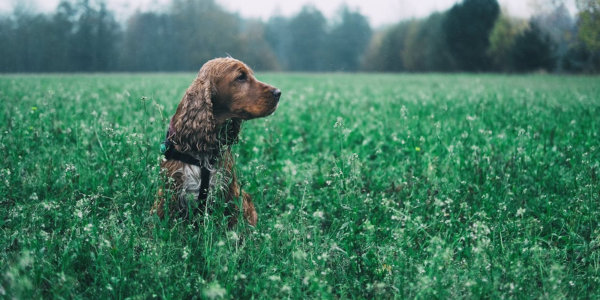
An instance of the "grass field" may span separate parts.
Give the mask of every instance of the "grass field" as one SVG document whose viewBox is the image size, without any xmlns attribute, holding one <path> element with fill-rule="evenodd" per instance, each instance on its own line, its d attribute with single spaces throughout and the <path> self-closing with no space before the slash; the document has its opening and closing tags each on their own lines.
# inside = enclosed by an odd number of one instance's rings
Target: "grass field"
<svg viewBox="0 0 600 300">
<path fill-rule="evenodd" d="M 109 75 L 0 75 L 0 216 L 0 298 L 222 298 L 537 298 L 600 298 L 600 77 L 468 75 L 418 75 L 262 74 L 257 77 L 282 89 L 282 102 L 275 115 L 245 123 L 240 142 L 235 148 L 238 173 L 245 190 L 253 195 L 260 220 L 256 229 L 243 224 L 228 232 L 222 215 L 212 215 L 202 228 L 157 219 L 149 214 L 159 182 L 159 148 L 168 120 L 195 74 L 166 74 L 136 75 L 115 74 Z"/>
</svg>

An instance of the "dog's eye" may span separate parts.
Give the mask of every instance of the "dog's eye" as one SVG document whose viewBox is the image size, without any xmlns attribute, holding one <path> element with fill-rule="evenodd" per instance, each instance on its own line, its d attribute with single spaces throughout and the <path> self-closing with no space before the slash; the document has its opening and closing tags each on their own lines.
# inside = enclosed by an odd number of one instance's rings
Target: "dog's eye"
<svg viewBox="0 0 600 300">
<path fill-rule="evenodd" d="M 236 81 L 246 81 L 247 79 L 247 74 L 244 72 L 242 72 L 236 79 Z"/>
</svg>

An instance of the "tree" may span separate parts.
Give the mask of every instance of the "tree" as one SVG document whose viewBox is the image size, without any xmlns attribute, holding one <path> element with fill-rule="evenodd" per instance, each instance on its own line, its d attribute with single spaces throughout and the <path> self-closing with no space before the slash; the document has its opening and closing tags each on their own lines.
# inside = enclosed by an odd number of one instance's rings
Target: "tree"
<svg viewBox="0 0 600 300">
<path fill-rule="evenodd" d="M 289 69 L 290 65 L 289 58 L 289 54 L 291 50 L 291 37 L 289 33 L 289 20 L 288 20 L 282 16 L 272 16 L 269 20 L 265 28 L 265 38 L 270 47 L 273 51 L 281 68 L 285 69 Z"/>
<path fill-rule="evenodd" d="M 95 20 L 96 24 L 95 31 L 95 36 L 93 46 L 95 50 L 95 64 L 92 68 L 96 71 L 105 71 L 114 70 L 117 65 L 118 51 L 117 47 L 120 41 L 121 35 L 120 27 L 114 18 L 113 13 L 107 10 L 105 2 L 100 2 L 99 7 L 95 14 Z"/>
<path fill-rule="evenodd" d="M 15 52 L 14 23 L 9 17 L 0 16 L 0 42 L 3 46 L 0 49 L 0 72 L 7 72 L 14 71 L 15 67 Z"/>
<path fill-rule="evenodd" d="M 372 36 L 372 32 L 369 24 L 366 18 L 358 12 L 349 10 L 347 6 L 343 6 L 340 11 L 340 22 L 336 23 L 328 35 L 327 44 L 328 62 L 327 69 L 353 71 L 357 70 L 364 52 Z"/>
<path fill-rule="evenodd" d="M 124 34 L 124 41 L 122 51 L 122 67 L 126 70 L 144 71 L 175 70 L 175 63 L 176 65 L 174 50 L 176 44 L 174 39 L 175 35 L 171 18 L 165 14 L 149 12 L 143 13 L 137 12 L 128 19 L 126 30 Z"/>
<path fill-rule="evenodd" d="M 462 2 L 454 5 L 448 12 L 444 24 L 446 42 L 449 52 L 456 63 L 457 69 L 463 71 L 485 71 L 490 69 L 491 65 L 491 61 L 486 53 L 489 46 L 489 35 L 500 12 L 499 6 L 496 0 L 465 0 Z"/>
<path fill-rule="evenodd" d="M 600 56 L 597 51 L 596 53 L 590 52 L 586 45 L 580 40 L 576 40 L 569 48 L 565 56 L 563 66 L 565 71 L 572 72 L 598 72 L 600 69 Z"/>
<path fill-rule="evenodd" d="M 405 69 L 409 71 L 448 71 L 454 69 L 454 64 L 453 57 L 449 54 L 445 40 L 443 26 L 446 15 L 441 13 L 434 13 L 424 20 L 420 21 L 413 21 L 405 38 L 404 47 L 402 54 Z"/>
<path fill-rule="evenodd" d="M 294 70 L 307 71 L 319 71 L 324 69 L 325 56 L 324 45 L 326 34 L 325 27 L 326 21 L 322 13 L 312 6 L 304 6 L 299 14 L 292 18 L 289 23 L 290 47 L 288 54 L 289 60 L 289 67 Z"/>
<path fill-rule="evenodd" d="M 204 62 L 213 58 L 230 54 L 237 57 L 241 54 L 240 45 L 240 19 L 236 16 L 225 11 L 212 0 L 173 0 L 169 16 L 172 21 L 174 45 L 172 67 L 177 70 L 197 70 Z"/>
<path fill-rule="evenodd" d="M 241 34 L 241 47 L 242 52 L 241 56 L 246 64 L 247 64 L 256 70 L 275 70 L 280 68 L 277 63 L 277 59 L 271 47 L 265 38 L 265 27 L 263 23 L 258 21 L 247 21 L 244 26 L 244 30 Z"/>
<path fill-rule="evenodd" d="M 82 71 L 105 71 L 111 69 L 116 63 L 116 45 L 120 31 L 119 27 L 111 13 L 107 10 L 104 1 L 92 2 L 88 0 L 79 0 L 74 6 L 75 21 L 72 29 L 70 58 L 74 65 L 75 70 Z"/>
<path fill-rule="evenodd" d="M 370 71 L 375 71 L 396 72 L 404 70 L 404 64 L 402 54 L 403 49 L 406 48 L 404 44 L 411 24 L 410 22 L 402 22 L 378 34 L 373 38 L 365 56 L 362 69 Z"/>
<path fill-rule="evenodd" d="M 517 36 L 526 29 L 527 25 L 526 21 L 522 21 L 512 18 L 505 14 L 501 14 L 497 20 L 490 34 L 489 40 L 490 44 L 486 54 L 492 59 L 495 70 L 504 71 L 510 71 L 512 66 L 511 53 L 513 47 Z"/>
<path fill-rule="evenodd" d="M 580 11 L 578 15 L 579 17 L 579 36 L 589 51 L 594 52 L 600 51 L 600 0 L 578 0 L 577 5 Z"/>
<path fill-rule="evenodd" d="M 539 29 L 538 25 L 534 22 L 530 22 L 529 27 L 523 32 L 516 37 L 511 53 L 511 57 L 513 68 L 517 71 L 521 72 L 541 70 L 551 70 L 554 68 L 555 60 L 553 54 L 553 45 L 552 41 L 548 35 Z"/>
<path fill-rule="evenodd" d="M 61 1 L 56 10 L 52 16 L 52 20 L 50 26 L 51 34 L 49 47 L 45 51 L 49 57 L 53 57 L 47 62 L 49 63 L 47 71 L 61 71 L 63 72 L 76 70 L 71 59 L 72 58 L 73 48 L 76 46 L 73 40 L 73 35 L 76 19 L 76 10 L 70 2 L 65 1 Z"/>
<path fill-rule="evenodd" d="M 533 16 L 532 21 L 536 23 L 539 28 L 550 37 L 554 46 L 554 55 L 556 59 L 556 71 L 562 72 L 564 68 L 563 66 L 566 55 L 569 49 L 573 44 L 573 40 L 576 35 L 573 19 L 564 3 L 556 2 L 547 9 Z"/>
</svg>

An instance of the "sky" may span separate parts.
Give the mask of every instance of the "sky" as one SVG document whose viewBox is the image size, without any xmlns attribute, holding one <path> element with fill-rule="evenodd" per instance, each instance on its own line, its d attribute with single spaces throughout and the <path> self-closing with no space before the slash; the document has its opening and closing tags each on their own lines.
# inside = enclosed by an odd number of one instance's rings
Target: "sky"
<svg viewBox="0 0 600 300">
<path fill-rule="evenodd" d="M 319 9 L 326 17 L 330 18 L 334 16 L 341 5 L 345 4 L 352 9 L 357 9 L 368 18 L 372 26 L 377 27 L 396 23 L 400 20 L 427 16 L 433 12 L 446 10 L 459 0 L 322 0 L 216 0 L 220 5 L 229 11 L 237 13 L 246 18 L 258 18 L 266 21 L 272 14 L 278 14 L 289 17 L 299 12 L 303 5 L 311 4 Z M 151 10 L 155 11 L 166 7 L 171 0 L 106 0 L 107 6 L 112 10 L 117 12 L 117 19 L 123 19 L 138 9 L 142 11 Z M 534 12 L 538 10 L 536 3 L 543 3 L 551 0 L 497 0 L 500 4 L 510 15 L 520 17 L 528 17 Z M 17 2 L 37 12 L 49 12 L 55 9 L 60 0 L 0 0 L 0 12 L 10 12 Z M 565 0 L 571 12 L 575 13 L 574 0 Z"/>
</svg>

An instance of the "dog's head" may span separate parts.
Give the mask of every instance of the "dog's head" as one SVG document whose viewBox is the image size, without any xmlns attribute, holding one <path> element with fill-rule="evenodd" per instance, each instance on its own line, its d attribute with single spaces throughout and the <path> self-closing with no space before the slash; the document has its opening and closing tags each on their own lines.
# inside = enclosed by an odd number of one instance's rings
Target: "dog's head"
<svg viewBox="0 0 600 300">
<path fill-rule="evenodd" d="M 221 58 L 209 61 L 202 68 L 199 73 L 200 78 L 205 78 L 212 81 L 213 90 L 212 92 L 213 108 L 216 116 L 224 115 L 225 119 L 232 118 L 238 118 L 246 120 L 266 116 L 274 112 L 280 99 L 281 91 L 273 86 L 261 82 L 255 78 L 252 70 L 241 61 L 231 58 Z"/>
<path fill-rule="evenodd" d="M 272 86 L 259 81 L 255 78 L 252 70 L 241 61 L 231 58 L 218 58 L 209 61 L 202 66 L 197 77 L 186 92 L 172 120 L 171 126 L 172 130 L 169 137 L 182 151 L 209 151 L 215 148 L 223 131 L 220 126 L 227 123 L 230 127 L 223 132 L 230 136 L 225 139 L 237 137 L 242 120 L 247 120 L 267 116 L 274 112 L 278 105 L 281 94 L 280 90 Z M 229 123 L 224 121 L 233 120 Z"/>
</svg>

